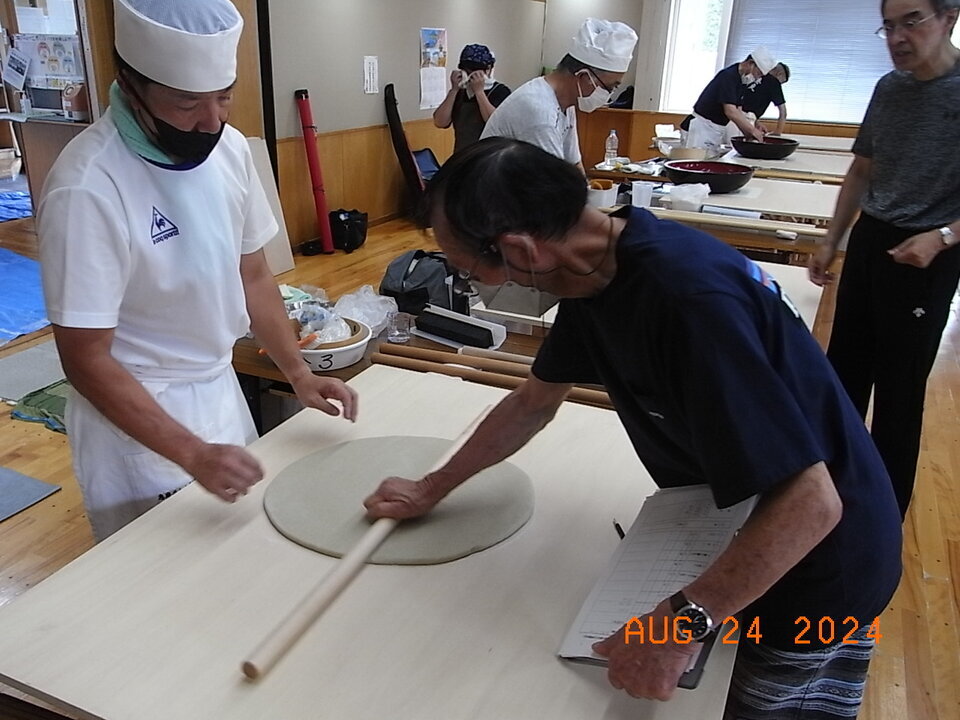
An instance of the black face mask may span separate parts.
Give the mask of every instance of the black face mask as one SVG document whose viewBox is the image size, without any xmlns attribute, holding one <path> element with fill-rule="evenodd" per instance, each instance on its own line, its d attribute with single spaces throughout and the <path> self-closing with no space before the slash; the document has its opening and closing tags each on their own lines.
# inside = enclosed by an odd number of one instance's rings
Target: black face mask
<svg viewBox="0 0 960 720">
<path fill-rule="evenodd" d="M 210 133 L 199 131 L 183 131 L 158 118 L 147 110 L 155 125 L 158 145 L 168 154 L 191 162 L 202 163 L 214 149 L 223 133 L 225 124 L 221 122 L 219 130 L 215 133 Z"/>
<path fill-rule="evenodd" d="M 155 126 L 158 146 L 165 152 L 173 157 L 199 164 L 205 160 L 213 150 L 219 141 L 226 123 L 221 122 L 219 130 L 215 133 L 210 133 L 199 131 L 183 131 L 155 116 L 149 109 L 143 99 L 130 82 L 128 82 L 129 88 L 137 98 L 141 107 L 152 120 Z"/>
</svg>

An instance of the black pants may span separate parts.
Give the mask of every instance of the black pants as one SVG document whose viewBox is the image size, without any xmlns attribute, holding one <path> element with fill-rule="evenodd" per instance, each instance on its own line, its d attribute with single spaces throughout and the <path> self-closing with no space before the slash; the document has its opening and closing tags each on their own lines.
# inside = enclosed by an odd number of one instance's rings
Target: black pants
<svg viewBox="0 0 960 720">
<path fill-rule="evenodd" d="M 919 452 L 926 381 L 934 362 L 960 275 L 960 248 L 952 248 L 939 253 L 927 269 L 895 263 L 886 252 L 917 232 L 903 230 L 863 214 L 852 230 L 838 288 L 837 303 L 828 356 L 840 379 L 861 415 L 865 416 L 872 389 L 874 394 L 871 434 L 890 475 L 902 515 L 906 514 L 913 489 Z"/>
</svg>

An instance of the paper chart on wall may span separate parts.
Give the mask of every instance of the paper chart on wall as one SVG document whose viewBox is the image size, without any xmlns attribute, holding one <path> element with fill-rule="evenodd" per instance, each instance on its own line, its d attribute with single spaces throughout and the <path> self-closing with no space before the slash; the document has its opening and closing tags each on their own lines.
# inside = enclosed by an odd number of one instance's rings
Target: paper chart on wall
<svg viewBox="0 0 960 720">
<path fill-rule="evenodd" d="M 420 28 L 420 109 L 432 109 L 437 107 L 442 103 L 447 91 L 447 55 L 448 49 L 446 28 Z"/>
</svg>

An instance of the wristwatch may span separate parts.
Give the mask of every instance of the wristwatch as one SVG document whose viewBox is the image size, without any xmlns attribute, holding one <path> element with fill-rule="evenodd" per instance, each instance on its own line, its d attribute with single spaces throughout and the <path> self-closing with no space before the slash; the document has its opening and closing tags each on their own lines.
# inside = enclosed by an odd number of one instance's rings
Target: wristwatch
<svg viewBox="0 0 960 720">
<path fill-rule="evenodd" d="M 669 602 L 672 611 L 676 619 L 679 629 L 687 633 L 693 641 L 703 641 L 715 630 L 715 622 L 707 610 L 701 606 L 688 600 L 681 590 L 670 597 Z"/>
<path fill-rule="evenodd" d="M 957 242 L 957 236 L 948 225 L 938 228 L 942 243 L 945 247 L 949 247 L 953 245 Z"/>
</svg>

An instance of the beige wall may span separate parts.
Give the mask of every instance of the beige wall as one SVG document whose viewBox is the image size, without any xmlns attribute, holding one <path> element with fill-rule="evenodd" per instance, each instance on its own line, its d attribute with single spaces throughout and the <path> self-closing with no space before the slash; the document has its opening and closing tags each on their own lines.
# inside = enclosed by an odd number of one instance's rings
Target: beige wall
<svg viewBox="0 0 960 720">
<path fill-rule="evenodd" d="M 476 42 L 488 45 L 497 57 L 496 77 L 513 88 L 539 73 L 545 3 L 530 0 L 286 0 L 270 3 L 271 39 L 278 139 L 302 134 L 293 95 L 298 88 L 309 90 L 314 118 L 320 133 L 377 125 L 386 123 L 382 87 L 389 82 L 395 85 L 401 118 L 406 121 L 431 117 L 432 111 L 419 111 L 419 28 L 424 27 L 446 27 L 453 70 L 463 45 Z M 380 94 L 363 94 L 363 56 L 378 55 Z"/>
<path fill-rule="evenodd" d="M 570 40 L 586 18 L 590 17 L 626 23 L 640 34 L 643 5 L 649 0 L 546 0 L 546 19 L 543 35 L 543 66 L 552 67 L 568 52 Z M 635 50 L 633 62 L 626 77 L 631 78 L 635 73 L 637 54 Z M 630 84 L 630 79 L 623 84 Z"/>
</svg>

